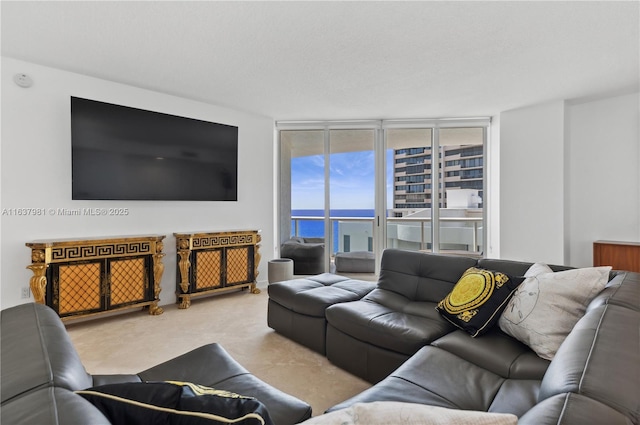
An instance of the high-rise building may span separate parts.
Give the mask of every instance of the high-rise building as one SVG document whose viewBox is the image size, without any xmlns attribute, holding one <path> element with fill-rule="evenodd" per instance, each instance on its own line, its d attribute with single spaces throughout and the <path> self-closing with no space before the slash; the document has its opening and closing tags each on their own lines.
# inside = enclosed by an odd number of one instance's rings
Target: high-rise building
<svg viewBox="0 0 640 425">
<path fill-rule="evenodd" d="M 484 162 L 483 145 L 473 145 L 441 146 L 439 155 L 440 165 L 440 184 L 436 195 L 432 186 L 432 170 L 433 158 L 431 147 L 421 147 L 394 150 L 394 183 L 393 216 L 399 217 L 407 215 L 417 211 L 431 208 L 434 198 L 439 197 L 441 208 L 463 207 L 470 208 L 482 208 L 483 188 L 483 168 Z M 456 189 L 467 189 L 463 192 L 451 192 Z M 454 201 L 454 195 L 463 194 L 463 201 L 458 195 Z"/>
</svg>

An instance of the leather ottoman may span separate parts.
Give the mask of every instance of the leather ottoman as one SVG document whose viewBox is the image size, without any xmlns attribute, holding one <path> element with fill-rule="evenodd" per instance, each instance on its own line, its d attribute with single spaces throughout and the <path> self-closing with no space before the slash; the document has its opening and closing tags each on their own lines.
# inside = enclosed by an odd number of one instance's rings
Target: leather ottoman
<svg viewBox="0 0 640 425">
<path fill-rule="evenodd" d="M 363 251 L 355 251 L 353 252 L 340 252 L 336 253 L 335 258 L 336 272 L 364 273 L 375 273 L 375 256 L 373 252 Z"/>
<path fill-rule="evenodd" d="M 268 286 L 269 301 L 268 306 L 268 326 L 283 335 L 319 353 L 324 355 L 326 351 L 326 332 L 327 324 L 325 316 L 325 309 L 333 304 L 358 300 L 374 289 L 376 283 L 352 279 L 342 276 L 328 273 L 324 273 L 319 275 L 275 283 Z"/>
</svg>

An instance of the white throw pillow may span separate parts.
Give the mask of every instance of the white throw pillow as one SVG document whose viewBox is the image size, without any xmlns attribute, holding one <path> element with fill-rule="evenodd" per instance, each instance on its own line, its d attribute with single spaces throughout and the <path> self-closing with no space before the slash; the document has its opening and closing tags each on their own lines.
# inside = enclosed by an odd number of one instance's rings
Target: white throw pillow
<svg viewBox="0 0 640 425">
<path fill-rule="evenodd" d="M 498 321 L 499 327 L 506 333 L 527 345 L 542 358 L 552 360 L 558 348 L 585 312 L 588 304 L 606 286 L 611 268 L 607 266 L 567 270 L 553 273 L 545 264 L 535 263 L 526 273 L 527 278 L 517 289 Z"/>
<path fill-rule="evenodd" d="M 517 425 L 517 416 L 512 414 L 462 410 L 410 403 L 387 401 L 378 401 L 369 403 L 357 403 L 347 408 L 317 416 L 301 423 L 305 425 L 381 425 L 400 424 L 423 425 Z"/>
</svg>

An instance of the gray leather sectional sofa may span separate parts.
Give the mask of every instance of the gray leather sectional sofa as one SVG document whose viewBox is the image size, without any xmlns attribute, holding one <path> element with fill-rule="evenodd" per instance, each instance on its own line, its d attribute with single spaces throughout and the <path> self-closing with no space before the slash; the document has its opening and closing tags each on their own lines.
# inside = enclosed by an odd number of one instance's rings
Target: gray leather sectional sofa
<svg viewBox="0 0 640 425">
<path fill-rule="evenodd" d="M 134 375 L 90 375 L 85 369 L 60 319 L 52 309 L 41 304 L 29 303 L 3 310 L 1 318 L 1 394 L 0 423 L 10 425 L 61 425 L 84 424 L 99 425 L 112 423 L 96 407 L 79 395 L 75 391 L 108 384 L 169 380 L 191 382 L 256 398 L 264 404 L 275 424 L 294 424 L 311 417 L 311 408 L 307 403 L 280 391 L 255 377 L 240 365 L 219 344 L 208 344 L 166 362 Z"/>
<path fill-rule="evenodd" d="M 360 394 L 333 407 L 329 411 L 347 408 L 355 404 L 379 401 L 399 401 L 459 409 L 515 414 L 522 424 L 638 424 L 640 420 L 640 273 L 611 271 L 606 287 L 588 305 L 585 313 L 570 332 L 551 361 L 541 358 L 526 345 L 506 334 L 496 325 L 483 335 L 474 338 L 442 318 L 435 307 L 452 289 L 468 267 L 479 267 L 517 276 L 523 275 L 533 263 L 430 254 L 390 249 L 384 252 L 377 287 L 359 300 L 336 303 L 326 308 L 326 356 L 336 365 L 375 384 Z M 554 272 L 571 269 L 563 266 L 551 266 Z M 307 291 L 304 303 L 310 302 Z"/>
</svg>

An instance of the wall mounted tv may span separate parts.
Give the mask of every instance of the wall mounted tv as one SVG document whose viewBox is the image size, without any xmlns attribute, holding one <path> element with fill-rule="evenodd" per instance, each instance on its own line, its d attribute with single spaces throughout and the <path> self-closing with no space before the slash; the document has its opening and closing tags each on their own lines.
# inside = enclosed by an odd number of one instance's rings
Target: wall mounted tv
<svg viewBox="0 0 640 425">
<path fill-rule="evenodd" d="M 71 97 L 72 195 L 73 200 L 169 200 L 192 201 L 237 201 L 238 131 L 238 127 L 128 107 L 75 97 Z"/>
</svg>

